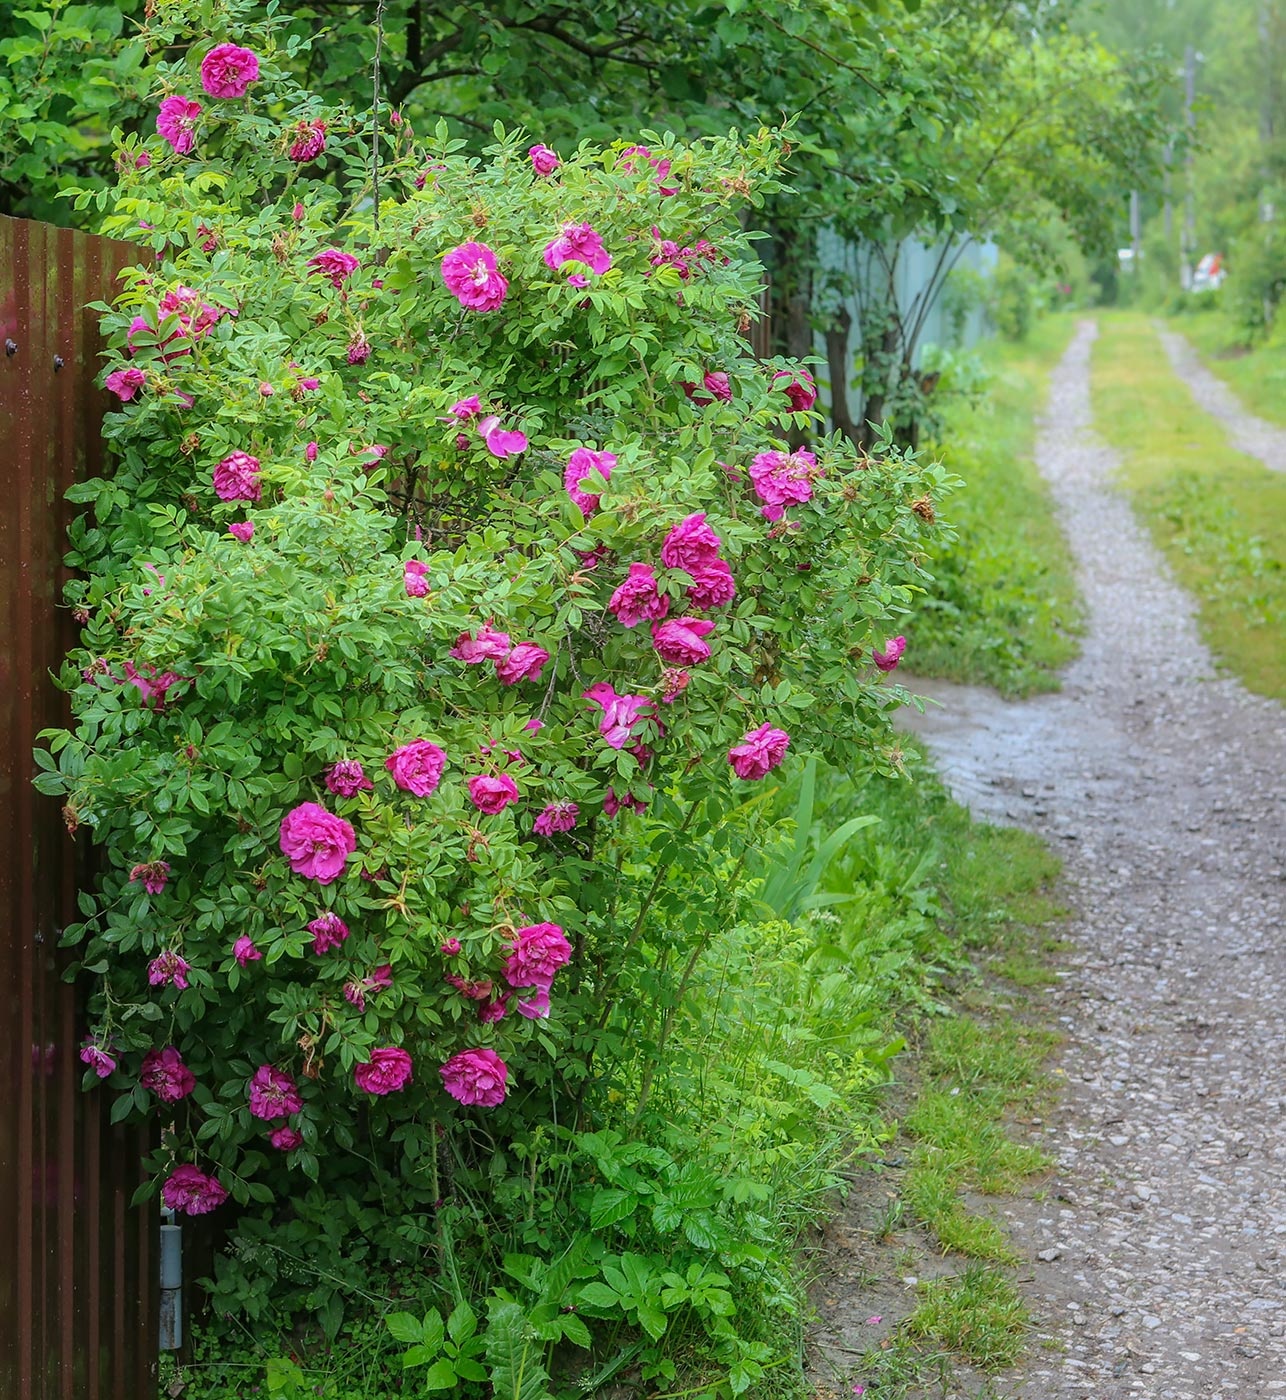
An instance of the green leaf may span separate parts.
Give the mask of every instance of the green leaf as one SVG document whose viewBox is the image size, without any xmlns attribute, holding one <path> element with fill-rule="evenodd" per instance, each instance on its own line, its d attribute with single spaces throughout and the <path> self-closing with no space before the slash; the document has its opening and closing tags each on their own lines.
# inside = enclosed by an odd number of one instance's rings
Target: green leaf
<svg viewBox="0 0 1286 1400">
<path fill-rule="evenodd" d="M 603 1309 L 616 1309 L 621 1301 L 619 1294 L 604 1282 L 594 1281 L 585 1285 L 579 1290 L 578 1299 L 580 1303 Z"/>
<path fill-rule="evenodd" d="M 617 1188 L 600 1188 L 593 1196 L 590 1208 L 590 1227 L 595 1230 L 600 1230 L 632 1215 L 638 1204 L 637 1197 L 631 1192 Z"/>
<path fill-rule="evenodd" d="M 455 1389 L 458 1377 L 456 1369 L 449 1360 L 443 1359 L 436 1362 L 425 1374 L 421 1383 L 427 1391 Z"/>
<path fill-rule="evenodd" d="M 489 1309 L 486 1333 L 486 1355 L 489 1366 L 494 1400 L 552 1400 L 546 1385 L 548 1377 L 543 1365 L 543 1348 L 527 1337 L 525 1310 L 517 1303 L 493 1299 Z"/>
<path fill-rule="evenodd" d="M 419 1343 L 422 1337 L 423 1329 L 419 1319 L 409 1312 L 398 1312 L 385 1318 L 386 1327 L 395 1340 L 404 1343 Z"/>
</svg>

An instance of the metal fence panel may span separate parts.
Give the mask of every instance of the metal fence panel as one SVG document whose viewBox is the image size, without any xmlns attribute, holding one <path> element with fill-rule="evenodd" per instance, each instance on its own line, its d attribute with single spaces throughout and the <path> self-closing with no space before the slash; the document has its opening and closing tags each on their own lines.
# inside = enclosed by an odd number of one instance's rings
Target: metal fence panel
<svg viewBox="0 0 1286 1400">
<path fill-rule="evenodd" d="M 113 295 L 116 271 L 140 257 L 133 246 L 0 215 L 0 515 L 0 830 L 0 1400 L 146 1400 L 155 1393 L 155 1213 L 129 1207 L 147 1140 L 142 1133 L 108 1124 L 105 1096 L 81 1094 L 78 1052 L 85 1031 L 79 989 L 62 981 L 67 958 L 57 947 L 62 927 L 76 918 L 76 888 L 88 875 L 89 850 L 68 835 L 55 802 L 32 789 L 34 734 L 67 719 L 65 697 L 50 681 L 75 638 L 75 623 L 60 605 L 66 528 L 72 509 L 63 499 L 67 486 L 102 469 L 100 426 L 108 396 L 93 386 L 99 346 L 96 318 L 84 304 Z"/>
</svg>

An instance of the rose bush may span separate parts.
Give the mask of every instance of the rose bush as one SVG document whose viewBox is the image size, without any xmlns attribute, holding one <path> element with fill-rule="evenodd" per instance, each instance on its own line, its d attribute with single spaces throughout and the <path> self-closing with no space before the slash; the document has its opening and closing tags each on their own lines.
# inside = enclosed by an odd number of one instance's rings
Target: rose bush
<svg viewBox="0 0 1286 1400">
<path fill-rule="evenodd" d="M 160 1114 L 166 1133 L 153 1165 L 167 1203 L 204 1214 L 230 1197 L 275 1209 L 318 1188 L 418 1214 L 541 1125 L 593 1125 L 609 1093 L 642 1101 L 685 975 L 738 897 L 726 873 L 754 856 L 760 781 L 796 754 L 895 770 L 887 715 L 901 701 L 875 654 L 913 604 L 936 527 L 924 503 L 945 488 L 940 468 L 891 451 L 867 457 L 835 438 L 792 452 L 787 436 L 813 428 L 808 373 L 748 353 L 760 275 L 741 216 L 780 185 L 776 136 L 551 152 L 500 130 L 485 159 L 466 158 L 441 131 L 425 142 L 380 111 L 378 187 L 370 165 L 370 125 L 313 101 L 282 74 L 271 21 L 218 34 L 159 64 L 158 137 L 125 140 L 107 227 L 148 245 L 104 321 L 115 347 L 103 374 L 121 406 L 107 421 L 116 469 L 74 493 L 93 508 L 73 527 L 74 606 L 84 642 L 66 668 L 76 727 L 50 736 L 40 786 L 63 797 L 68 827 L 89 826 L 104 855 L 99 889 L 69 932 L 98 988 L 86 1080 L 118 1091 L 116 1114 Z M 176 3 L 152 34 L 178 39 L 186 7 Z M 709 250 L 678 265 L 668 247 Z"/>
</svg>

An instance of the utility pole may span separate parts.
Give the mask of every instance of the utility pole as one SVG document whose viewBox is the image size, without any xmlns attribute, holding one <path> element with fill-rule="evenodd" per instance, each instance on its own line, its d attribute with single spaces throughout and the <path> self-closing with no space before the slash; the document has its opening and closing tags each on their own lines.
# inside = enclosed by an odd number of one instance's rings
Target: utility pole
<svg viewBox="0 0 1286 1400">
<path fill-rule="evenodd" d="M 1195 235 L 1194 147 L 1195 139 L 1195 96 L 1197 55 L 1193 45 L 1188 45 L 1185 50 L 1185 89 L 1184 118 L 1188 141 L 1185 160 L 1186 172 L 1185 213 L 1181 245 L 1181 286 L 1185 291 L 1191 289 L 1196 240 Z"/>
<path fill-rule="evenodd" d="M 1274 0 L 1260 0 L 1258 11 L 1258 36 L 1264 63 L 1259 121 L 1261 191 L 1259 201 L 1260 221 L 1271 222 L 1275 216 L 1275 208 L 1270 196 L 1270 174 L 1268 154 L 1274 138 L 1278 83 L 1275 44 L 1276 33 Z"/>
<path fill-rule="evenodd" d="M 1131 244 L 1131 269 L 1137 273 L 1140 264 L 1141 250 L 1140 204 L 1138 190 L 1131 190 L 1129 201 L 1129 217 Z"/>
</svg>

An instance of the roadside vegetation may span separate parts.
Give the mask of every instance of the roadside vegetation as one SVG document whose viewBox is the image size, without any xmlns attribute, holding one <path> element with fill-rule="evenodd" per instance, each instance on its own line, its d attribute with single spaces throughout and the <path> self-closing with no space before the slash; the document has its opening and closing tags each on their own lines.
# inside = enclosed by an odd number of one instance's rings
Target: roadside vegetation
<svg viewBox="0 0 1286 1400">
<path fill-rule="evenodd" d="M 1182 584 L 1198 599 L 1202 633 L 1214 652 L 1252 691 L 1286 699 L 1286 653 L 1280 645 L 1286 607 L 1286 477 L 1231 447 L 1222 425 L 1196 406 L 1184 384 L 1173 372 L 1146 317 L 1137 313 L 1103 314 L 1092 358 L 1092 393 L 1097 428 L 1122 454 L 1122 480 Z"/>
<path fill-rule="evenodd" d="M 1053 513 L 1052 500 L 1033 460 L 1037 418 L 1046 400 L 1049 375 L 1069 342 L 1075 322 L 1069 315 L 1037 319 L 1024 339 L 988 341 L 979 355 L 988 378 L 984 393 L 956 400 L 946 414 L 939 451 L 964 483 L 950 501 L 949 516 L 959 535 L 932 563 L 935 584 L 913 623 L 911 662 L 918 673 L 956 681 L 988 684 L 1010 697 L 1057 689 L 1060 669 L 1077 654 L 1081 617 L 1070 552 Z"/>
</svg>

